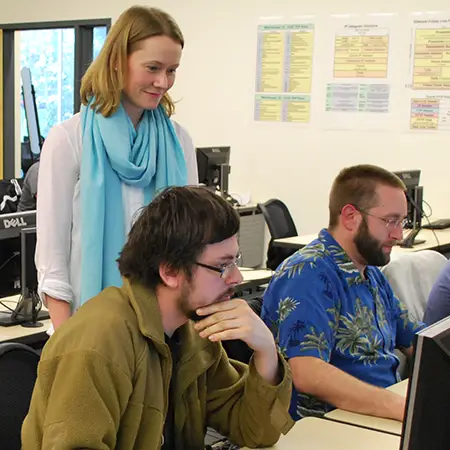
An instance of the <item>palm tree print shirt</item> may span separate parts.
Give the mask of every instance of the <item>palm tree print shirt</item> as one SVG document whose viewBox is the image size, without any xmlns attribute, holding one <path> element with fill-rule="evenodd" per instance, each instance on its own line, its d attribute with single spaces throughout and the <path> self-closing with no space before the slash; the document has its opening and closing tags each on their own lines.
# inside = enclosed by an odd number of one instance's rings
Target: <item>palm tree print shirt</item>
<svg viewBox="0 0 450 450">
<path fill-rule="evenodd" d="M 400 362 L 394 352 L 394 348 L 408 348 L 412 345 L 415 333 L 423 328 L 423 324 L 413 321 L 404 305 L 395 296 L 387 280 L 377 267 L 368 266 L 363 277 L 348 256 L 326 229 L 320 232 L 318 238 L 284 261 L 277 269 L 264 295 L 262 317 L 274 335 L 279 350 L 287 359 L 300 356 L 316 357 L 367 383 L 381 387 L 386 387 L 400 381 L 397 369 Z M 293 389 L 290 413 L 295 420 L 312 415 L 320 416 L 333 409 L 333 405 L 327 405 L 308 395 Z"/>
</svg>

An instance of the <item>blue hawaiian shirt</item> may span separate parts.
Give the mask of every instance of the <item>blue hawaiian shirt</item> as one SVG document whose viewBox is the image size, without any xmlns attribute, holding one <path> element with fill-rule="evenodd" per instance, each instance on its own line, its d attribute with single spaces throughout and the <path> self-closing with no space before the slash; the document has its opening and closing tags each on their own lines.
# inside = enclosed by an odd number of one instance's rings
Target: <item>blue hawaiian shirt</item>
<svg viewBox="0 0 450 450">
<path fill-rule="evenodd" d="M 273 333 L 279 350 L 287 359 L 300 356 L 310 356 L 319 358 L 349 374 L 365 382 L 381 387 L 386 387 L 400 381 L 397 370 L 400 361 L 394 352 L 394 348 L 408 348 L 412 345 L 415 333 L 423 328 L 423 324 L 415 322 L 411 319 L 406 308 L 395 296 L 387 280 L 377 267 L 367 266 L 364 278 L 345 252 L 325 228 L 320 233 L 318 238 L 283 262 L 278 268 L 267 288 L 263 301 L 262 318 Z M 295 420 L 312 415 L 321 416 L 334 407 L 324 403 L 313 397 L 293 389 L 290 413 Z"/>
</svg>

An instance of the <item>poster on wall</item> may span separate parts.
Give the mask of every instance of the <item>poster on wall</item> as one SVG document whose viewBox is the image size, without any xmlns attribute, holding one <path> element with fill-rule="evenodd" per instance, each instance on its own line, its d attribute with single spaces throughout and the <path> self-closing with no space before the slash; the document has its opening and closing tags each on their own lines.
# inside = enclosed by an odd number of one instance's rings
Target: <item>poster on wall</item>
<svg viewBox="0 0 450 450">
<path fill-rule="evenodd" d="M 411 15 L 410 30 L 411 41 L 410 48 L 410 57 L 408 78 L 405 87 L 409 93 L 409 114 L 407 125 L 410 131 L 416 132 L 420 131 L 429 132 L 450 132 L 450 14 L 445 15 L 437 12 L 416 12 Z"/>
<path fill-rule="evenodd" d="M 310 121 L 314 42 L 315 34 L 315 27 L 313 23 L 292 23 L 290 24 L 266 24 L 258 26 L 257 57 L 254 110 L 254 117 L 255 121 L 276 122 L 288 122 L 307 125 Z"/>
<path fill-rule="evenodd" d="M 392 125 L 392 107 L 391 103 L 393 79 L 393 74 L 391 69 L 392 53 L 391 30 L 395 25 L 396 14 L 349 14 L 347 15 L 333 15 L 330 19 L 328 42 L 329 55 L 328 59 L 324 104 L 326 128 L 333 129 L 370 130 L 388 130 Z"/>
</svg>

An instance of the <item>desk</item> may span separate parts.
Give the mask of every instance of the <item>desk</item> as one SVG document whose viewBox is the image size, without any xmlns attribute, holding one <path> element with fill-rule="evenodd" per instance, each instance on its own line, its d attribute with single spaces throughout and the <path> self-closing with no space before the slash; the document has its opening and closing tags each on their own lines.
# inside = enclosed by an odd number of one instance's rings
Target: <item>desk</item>
<svg viewBox="0 0 450 450">
<path fill-rule="evenodd" d="M 414 252 L 424 250 L 436 250 L 444 253 L 450 249 L 450 229 L 438 230 L 421 229 L 416 239 L 426 241 L 422 244 L 416 245 L 411 248 L 403 248 L 399 246 L 395 246 L 392 251 L 394 253 L 400 252 L 404 253 L 409 252 Z M 302 248 L 318 237 L 316 233 L 307 235 L 285 238 L 273 240 L 273 244 L 280 247 L 296 249 Z M 406 229 L 405 236 L 409 233 Z"/>
<path fill-rule="evenodd" d="M 365 429 L 317 418 L 307 417 L 297 422 L 291 430 L 286 435 L 282 435 L 279 440 L 271 449 L 276 450 L 379 450 L 398 450 L 400 445 L 400 437 Z"/>
<path fill-rule="evenodd" d="M 235 287 L 237 291 L 252 288 L 268 283 L 273 275 L 273 271 L 269 269 L 253 269 L 249 268 L 239 267 L 240 270 L 243 277 L 242 283 Z"/>
<path fill-rule="evenodd" d="M 324 418 L 342 423 L 350 424 L 359 427 L 366 428 L 377 431 L 392 434 L 397 436 L 401 436 L 402 428 L 402 422 L 394 420 L 376 417 L 360 414 L 338 409 L 336 409 L 326 414 Z M 387 388 L 389 390 L 406 398 L 408 385 L 408 380 L 403 380 L 403 381 Z"/>
<path fill-rule="evenodd" d="M 34 348 L 41 348 L 47 340 L 48 336 L 46 332 L 50 327 L 51 323 L 50 319 L 40 321 L 43 323 L 43 327 L 33 328 L 27 328 L 20 325 L 16 325 L 8 327 L 0 327 L 0 342 L 18 342 L 29 345 Z M 10 308 L 14 309 L 19 299 L 19 295 L 11 297 L 1 298 L 0 300 L 6 303 Z M 0 304 L 1 311 L 6 309 Z"/>
</svg>

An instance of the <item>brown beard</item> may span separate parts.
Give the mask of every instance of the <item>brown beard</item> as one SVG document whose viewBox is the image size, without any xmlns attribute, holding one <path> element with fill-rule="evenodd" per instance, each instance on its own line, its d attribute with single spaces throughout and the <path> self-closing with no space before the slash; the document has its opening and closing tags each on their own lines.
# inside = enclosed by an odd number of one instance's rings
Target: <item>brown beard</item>
<svg viewBox="0 0 450 450">
<path fill-rule="evenodd" d="M 197 322 L 207 317 L 209 316 L 201 316 L 196 313 L 196 310 L 191 310 L 183 309 L 183 311 L 189 319 L 195 322 Z M 224 297 L 229 296 L 232 298 L 235 292 L 235 288 L 230 288 L 216 298 L 211 304 L 217 303 L 221 302 Z M 182 306 L 186 304 L 183 301 L 181 302 Z M 185 299 L 189 298 L 186 295 Z"/>
</svg>

